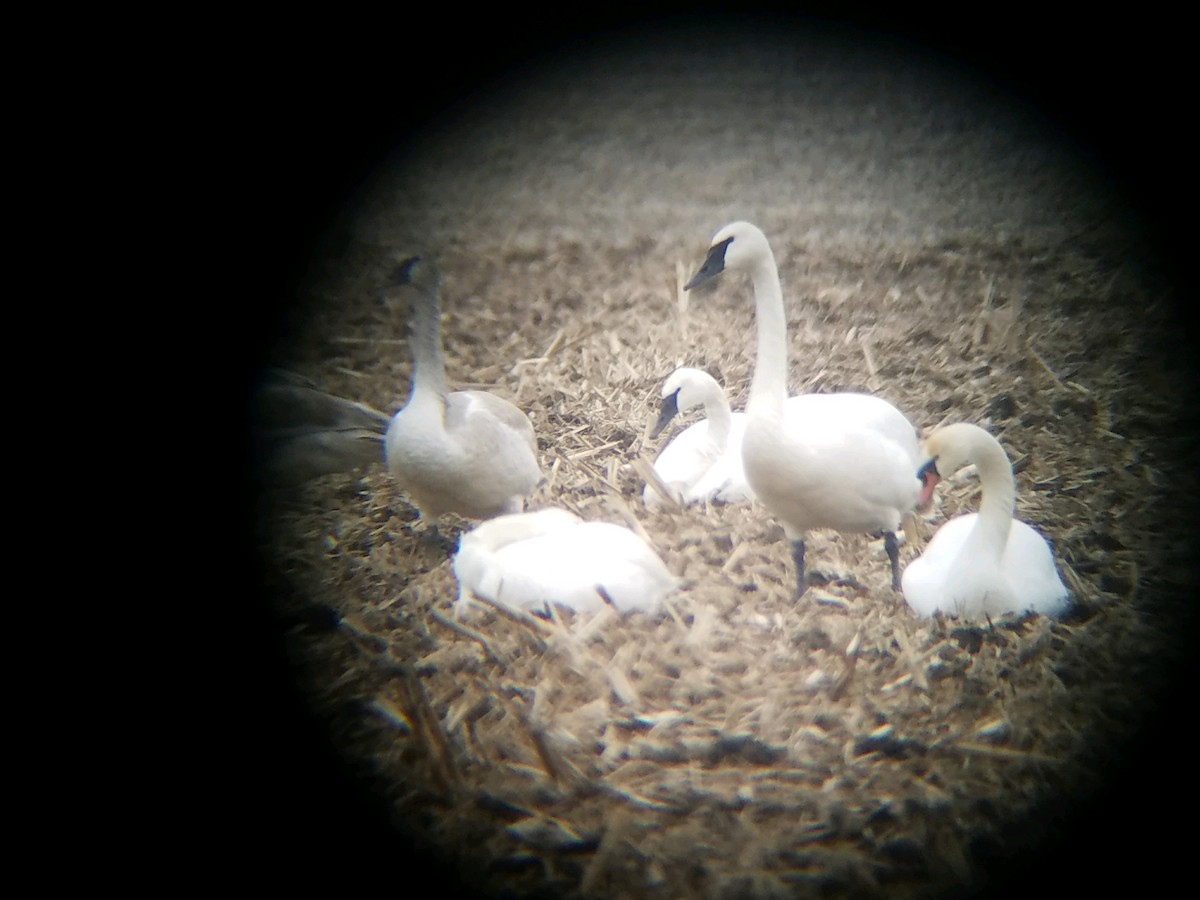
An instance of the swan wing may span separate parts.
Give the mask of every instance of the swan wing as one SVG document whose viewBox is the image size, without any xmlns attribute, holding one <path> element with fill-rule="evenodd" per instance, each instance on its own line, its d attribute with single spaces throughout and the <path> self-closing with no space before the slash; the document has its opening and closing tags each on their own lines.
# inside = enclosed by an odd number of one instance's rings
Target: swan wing
<svg viewBox="0 0 1200 900">
<path fill-rule="evenodd" d="M 788 399 L 785 404 L 785 431 L 797 440 L 811 439 L 813 435 L 868 431 L 893 442 L 914 462 L 919 458 L 919 441 L 915 428 L 898 409 L 886 401 L 874 395 L 855 393 L 797 395 Z"/>
<path fill-rule="evenodd" d="M 542 477 L 528 418 L 511 404 L 485 392 L 455 392 L 446 397 L 443 416 L 436 413 L 437 406 L 411 403 L 397 414 L 387 437 L 387 459 L 393 475 L 425 515 L 438 515 L 451 510 L 467 517 L 481 518 L 519 510 L 523 499 L 532 493 Z"/>
<path fill-rule="evenodd" d="M 1057 616 L 1065 611 L 1069 603 L 1070 595 L 1060 576 L 1049 544 L 1039 533 L 1025 522 L 1014 519 L 1005 550 L 1004 569 L 1019 607 L 1013 611 L 1031 610 L 1047 616 Z"/>
<path fill-rule="evenodd" d="M 618 610 L 623 613 L 634 611 L 653 612 L 657 610 L 663 598 L 677 587 L 677 582 L 656 552 L 640 537 L 628 529 L 613 523 L 587 522 L 579 526 L 577 537 L 594 562 L 590 575 L 595 585 L 602 589 Z"/>
<path fill-rule="evenodd" d="M 486 391 L 458 391 L 447 395 L 445 426 L 448 435 L 459 436 L 464 440 L 489 439 L 506 447 L 527 449 L 536 458 L 536 437 L 533 426 L 527 415 L 512 403 Z"/>
<path fill-rule="evenodd" d="M 768 424 L 755 422 L 748 428 L 743 446 L 743 461 L 749 485 L 758 498 L 796 531 L 825 527 L 848 531 L 897 530 L 903 513 L 915 507 L 921 484 L 915 476 L 915 465 L 901 447 L 872 430 L 806 430 L 801 438 L 796 431 L 786 434 Z"/>
<path fill-rule="evenodd" d="M 678 488 L 685 501 L 692 500 L 693 488 L 721 458 L 720 452 L 714 449 L 708 439 L 708 421 L 704 420 L 693 424 L 680 433 L 663 448 L 653 464 L 653 468 L 665 484 Z M 643 500 L 651 507 L 660 505 L 662 501 L 656 491 L 648 487 L 643 490 Z"/>
<path fill-rule="evenodd" d="M 307 379 L 286 370 L 272 369 L 265 371 L 262 382 L 254 392 L 252 409 L 255 428 L 273 433 L 280 432 L 290 435 L 327 430 L 361 429 L 382 435 L 388 427 L 391 418 L 368 405 L 338 397 L 319 390 Z"/>
<path fill-rule="evenodd" d="M 549 603 L 560 604 L 579 612 L 598 611 L 609 599 L 619 611 L 653 611 L 676 582 L 652 548 L 626 528 L 606 523 L 580 523 L 512 542 L 485 553 L 465 540 L 454 565 L 461 582 L 482 596 L 514 609 L 533 609 Z"/>
<path fill-rule="evenodd" d="M 1048 616 L 1060 615 L 1067 607 L 1070 595 L 1059 577 L 1048 543 L 1033 529 L 1019 520 L 1013 522 L 1003 557 L 997 562 L 980 551 L 972 538 L 978 515 L 973 513 L 952 519 L 940 528 L 921 557 L 909 564 L 902 577 L 902 587 L 908 605 L 920 616 L 931 616 L 937 611 L 970 619 L 1032 610 Z"/>
<path fill-rule="evenodd" d="M 909 563 L 903 573 L 901 581 L 903 594 L 909 606 L 918 616 L 929 617 L 940 611 L 948 615 L 958 615 L 961 607 L 967 598 L 954 590 L 955 584 L 961 581 L 960 569 L 964 564 L 964 550 L 978 515 L 973 513 L 954 518 L 943 524 L 926 546 L 921 556 Z"/>
<path fill-rule="evenodd" d="M 349 471 L 359 466 L 384 461 L 383 437 L 376 432 L 362 429 L 343 429 L 307 432 L 271 440 L 260 455 L 260 474 L 268 484 L 295 485 L 324 474 Z"/>
<path fill-rule="evenodd" d="M 382 413 L 366 405 L 320 391 L 303 377 L 284 370 L 268 369 L 252 395 L 251 417 L 260 474 L 266 482 L 280 485 L 297 484 L 326 473 L 348 471 L 358 466 L 384 460 L 383 441 L 390 419 Z"/>
<path fill-rule="evenodd" d="M 746 414 L 737 413 L 732 415 L 728 445 L 724 452 L 690 488 L 687 499 L 699 502 L 714 499 L 727 503 L 744 503 L 754 500 L 753 491 L 747 482 L 742 459 L 742 444 L 746 427 Z"/>
</svg>

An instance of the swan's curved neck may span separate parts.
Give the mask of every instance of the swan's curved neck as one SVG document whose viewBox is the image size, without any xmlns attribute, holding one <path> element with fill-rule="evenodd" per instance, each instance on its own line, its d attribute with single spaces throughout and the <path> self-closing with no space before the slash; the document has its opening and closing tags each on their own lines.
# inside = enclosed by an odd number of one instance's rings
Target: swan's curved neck
<svg viewBox="0 0 1200 900">
<path fill-rule="evenodd" d="M 1011 529 L 1015 507 L 1015 488 L 1011 465 L 1005 452 L 1000 444 L 990 439 L 975 441 L 970 458 L 976 465 L 981 482 L 982 496 L 977 523 L 975 529 L 979 539 L 999 555 L 1003 553 Z"/>
<path fill-rule="evenodd" d="M 767 417 L 781 421 L 787 394 L 787 345 L 786 322 L 779 275 L 773 254 L 768 245 L 759 256 L 750 274 L 754 289 L 756 304 L 757 358 L 747 408 L 748 415 Z"/>
<path fill-rule="evenodd" d="M 411 325 L 409 341 L 413 359 L 413 373 L 410 396 L 410 402 L 420 396 L 445 398 L 448 393 L 445 377 L 445 367 L 440 325 L 439 297 L 436 287 L 432 289 L 415 288 L 412 292 Z"/>
<path fill-rule="evenodd" d="M 719 453 L 724 451 L 728 443 L 731 427 L 731 411 L 729 403 L 723 392 L 718 389 L 707 393 L 704 399 L 705 414 L 708 422 L 707 431 L 707 440 L 710 446 Z"/>
</svg>

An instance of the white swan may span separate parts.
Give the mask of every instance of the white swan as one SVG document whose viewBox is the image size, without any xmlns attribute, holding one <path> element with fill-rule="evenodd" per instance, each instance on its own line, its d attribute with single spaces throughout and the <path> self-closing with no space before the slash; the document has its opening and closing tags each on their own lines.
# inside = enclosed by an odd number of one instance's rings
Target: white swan
<svg viewBox="0 0 1200 900">
<path fill-rule="evenodd" d="M 742 446 L 742 459 L 747 481 L 760 502 L 780 521 L 790 542 L 797 573 L 797 597 L 805 591 L 804 534 L 815 527 L 852 532 L 882 533 L 891 566 L 893 588 L 900 589 L 898 543 L 895 535 L 904 515 L 915 506 L 921 483 L 913 476 L 920 452 L 915 428 L 895 407 L 880 398 L 857 393 L 811 394 L 787 400 L 787 351 L 786 322 L 778 272 L 772 251 L 762 231 L 748 222 L 733 222 L 716 233 L 704 264 L 684 287 L 687 291 L 727 270 L 747 271 L 752 281 L 756 300 L 757 356 L 747 410 L 748 419 Z"/>
<path fill-rule="evenodd" d="M 409 287 L 412 305 L 410 343 L 413 355 L 413 373 L 409 403 L 394 415 L 386 434 L 386 459 L 391 474 L 424 518 L 434 518 L 450 511 L 473 519 L 520 511 L 542 477 L 537 459 L 535 435 L 529 418 L 511 403 L 485 391 L 447 391 L 439 312 L 440 276 L 432 262 L 414 257 L 399 266 L 394 280 Z"/>
<path fill-rule="evenodd" d="M 652 438 L 657 436 L 676 415 L 703 404 L 707 418 L 690 426 L 670 441 L 655 460 L 653 467 L 664 483 L 678 494 L 683 503 L 717 500 L 729 503 L 746 502 L 754 498 L 746 482 L 741 460 L 741 444 L 746 422 L 745 413 L 732 413 L 727 397 L 715 379 L 704 371 L 687 367 L 677 368 L 665 381 L 661 391 L 661 413 L 651 433 Z M 661 495 L 648 485 L 642 493 L 646 507 L 654 508 L 663 505 Z"/>
<path fill-rule="evenodd" d="M 516 610 L 542 609 L 551 602 L 581 612 L 597 611 L 607 602 L 623 613 L 633 611 L 656 612 L 664 598 L 678 583 L 652 548 L 629 529 L 611 523 L 585 522 L 568 510 L 551 508 L 541 511 L 496 517 L 461 535 L 452 566 L 460 587 L 455 613 L 462 616 L 473 595 Z"/>
<path fill-rule="evenodd" d="M 929 617 L 937 612 L 971 619 L 1032 610 L 1052 617 L 1065 611 L 1070 597 L 1058 573 L 1047 541 L 1026 523 L 1014 519 L 1015 491 L 1011 465 L 1003 448 L 991 434 L 976 425 L 961 423 L 939 428 L 924 442 L 926 462 L 918 472 L 924 483 L 919 505 L 927 505 L 940 478 L 974 462 L 983 488 L 979 512 L 957 517 L 942 525 L 921 556 L 906 567 L 902 582 L 905 599 L 916 614 Z"/>
</svg>

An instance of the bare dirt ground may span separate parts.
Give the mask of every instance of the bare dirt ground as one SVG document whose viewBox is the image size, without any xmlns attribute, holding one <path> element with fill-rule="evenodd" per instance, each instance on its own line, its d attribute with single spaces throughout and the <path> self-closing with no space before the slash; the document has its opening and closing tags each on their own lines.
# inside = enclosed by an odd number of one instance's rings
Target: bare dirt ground
<svg viewBox="0 0 1200 900">
<path fill-rule="evenodd" d="M 1162 708 L 1165 677 L 1177 670 L 1182 603 L 1195 587 L 1183 518 L 1193 495 L 1190 351 L 1175 316 L 1179 290 L 1153 261 L 1153 246 L 1085 153 L 1001 91 L 918 56 L 791 35 L 787 41 L 643 43 L 518 75 L 424 131 L 382 172 L 316 258 L 290 326 L 268 355 L 332 392 L 393 412 L 406 401 L 410 369 L 403 310 L 389 306 L 379 285 L 399 253 L 432 252 L 444 270 L 444 333 L 451 384 L 487 386 L 531 414 L 548 480 L 529 505 L 565 505 L 587 518 L 639 523 L 683 585 L 669 614 L 532 628 L 493 616 L 463 632 L 447 620 L 456 589 L 446 544 L 420 523 L 381 465 L 258 497 L 254 511 L 269 601 L 285 638 L 288 674 L 315 726 L 394 823 L 397 846 L 418 847 L 484 893 L 545 896 L 955 895 L 997 883 L 1109 808 L 1091 799 L 1125 772 L 1133 739 Z M 889 584 L 881 542 L 828 532 L 813 536 L 808 561 L 829 583 L 793 605 L 789 554 L 780 529 L 759 509 L 645 511 L 633 462 L 661 445 L 645 439 L 661 380 L 679 363 L 709 369 L 742 407 L 753 371 L 753 306 L 749 285 L 731 277 L 692 297 L 680 293 L 718 227 L 739 217 L 758 223 L 771 240 L 785 285 L 792 391 L 869 390 L 897 404 L 923 432 L 950 421 L 980 422 L 999 437 L 1018 466 L 1018 514 L 1049 536 L 1077 606 L 1065 620 L 1003 620 L 981 628 L 915 620 Z M 926 530 L 979 502 L 976 482 L 948 484 Z M 288 784 L 297 810 L 343 788 L 320 773 Z M 448 536 L 471 523 L 443 521 Z"/>
</svg>

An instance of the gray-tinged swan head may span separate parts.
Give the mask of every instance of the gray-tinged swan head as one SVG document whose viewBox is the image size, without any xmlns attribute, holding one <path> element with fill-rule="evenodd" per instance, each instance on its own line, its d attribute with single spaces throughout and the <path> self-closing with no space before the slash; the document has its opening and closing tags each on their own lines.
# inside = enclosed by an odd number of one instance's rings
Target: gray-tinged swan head
<svg viewBox="0 0 1200 900">
<path fill-rule="evenodd" d="M 387 286 L 409 286 L 425 291 L 436 290 L 440 285 L 441 275 L 436 265 L 430 258 L 420 255 L 415 255 L 406 258 L 399 262 L 389 273 L 386 279 Z"/>
</svg>

